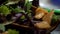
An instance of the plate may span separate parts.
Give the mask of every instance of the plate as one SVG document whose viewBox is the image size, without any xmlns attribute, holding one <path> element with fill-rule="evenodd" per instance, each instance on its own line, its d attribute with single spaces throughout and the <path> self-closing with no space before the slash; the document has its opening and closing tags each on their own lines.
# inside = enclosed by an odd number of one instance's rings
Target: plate
<svg viewBox="0 0 60 34">
<path fill-rule="evenodd" d="M 58 13 L 60 14 L 60 7 L 54 5 L 48 2 L 50 1 L 46 0 L 40 0 L 39 3 L 40 7 L 46 8 L 48 10 L 54 9 L 55 11 L 53 12 Z"/>
</svg>

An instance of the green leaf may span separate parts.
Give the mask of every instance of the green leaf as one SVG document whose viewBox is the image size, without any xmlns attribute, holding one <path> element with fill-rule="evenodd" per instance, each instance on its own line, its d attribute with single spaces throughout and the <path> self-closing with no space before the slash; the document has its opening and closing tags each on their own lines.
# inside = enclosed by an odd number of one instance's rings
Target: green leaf
<svg viewBox="0 0 60 34">
<path fill-rule="evenodd" d="M 25 4 L 24 5 L 28 4 L 26 3 L 29 2 L 29 0 L 25 0 Z"/>
<path fill-rule="evenodd" d="M 8 34 L 19 34 L 19 31 L 9 29 L 8 32 Z"/>
<path fill-rule="evenodd" d="M 57 21 L 58 18 L 57 15 L 54 14 L 52 18 L 51 24 L 54 25 Z"/>
<path fill-rule="evenodd" d="M 27 10 L 31 10 L 30 9 L 32 6 L 32 2 L 27 2 L 26 4 Z"/>
<path fill-rule="evenodd" d="M 30 8 L 31 10 L 32 4 L 32 2 L 27 2 L 25 6 L 27 7 L 26 10 L 27 8 L 26 13 L 31 13 Z"/>
<path fill-rule="evenodd" d="M 56 22 L 57 20 L 58 19 L 56 15 L 54 13 L 52 20 L 53 18 Z"/>
<path fill-rule="evenodd" d="M 7 0 L 10 1 L 20 1 L 18 0 Z"/>
<path fill-rule="evenodd" d="M 24 20 L 25 18 L 24 14 L 20 19 Z"/>
<path fill-rule="evenodd" d="M 57 18 L 60 19 L 60 15 L 57 15 Z"/>
<path fill-rule="evenodd" d="M 3 4 L 0 8 L 0 13 L 4 14 L 5 16 L 11 13 L 10 12 L 10 11 L 8 7 L 4 5 Z"/>
<path fill-rule="evenodd" d="M 31 10 L 26 11 L 29 13 L 27 13 L 30 18 L 32 16 L 31 11 Z"/>
<path fill-rule="evenodd" d="M 33 11 L 30 10 L 32 6 L 32 2 L 30 2 L 28 1 L 25 6 L 27 7 L 26 13 L 29 17 L 30 19 L 31 16 L 31 12 Z"/>
<path fill-rule="evenodd" d="M 0 30 L 5 31 L 5 26 L 2 24 L 0 24 Z"/>
<path fill-rule="evenodd" d="M 22 12 L 25 13 L 25 11 L 20 8 L 16 8 L 13 10 L 17 13 L 18 13 Z"/>
<path fill-rule="evenodd" d="M 30 12 L 28 15 L 31 19 L 32 16 Z"/>
</svg>

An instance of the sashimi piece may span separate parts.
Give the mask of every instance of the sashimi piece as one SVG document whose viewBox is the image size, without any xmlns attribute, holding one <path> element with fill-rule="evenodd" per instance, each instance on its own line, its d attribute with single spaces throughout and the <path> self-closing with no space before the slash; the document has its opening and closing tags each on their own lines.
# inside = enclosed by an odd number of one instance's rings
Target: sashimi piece
<svg viewBox="0 0 60 34">
<path fill-rule="evenodd" d="M 36 13 L 35 16 L 36 19 L 40 19 L 41 18 L 48 13 L 48 11 L 42 8 L 37 8 L 35 12 Z"/>
<path fill-rule="evenodd" d="M 47 21 L 50 25 L 51 24 L 51 20 L 54 13 L 54 10 L 51 11 L 51 12 L 46 15 L 42 18 L 43 21 Z"/>
<path fill-rule="evenodd" d="M 40 29 L 44 28 L 42 29 L 47 29 L 51 27 L 46 21 L 41 21 L 43 22 L 40 22 L 33 25 L 37 27 L 38 28 L 42 28 Z"/>
</svg>

